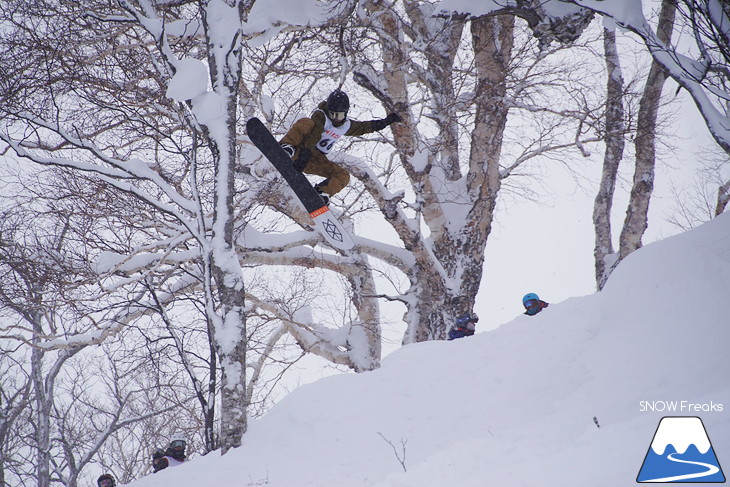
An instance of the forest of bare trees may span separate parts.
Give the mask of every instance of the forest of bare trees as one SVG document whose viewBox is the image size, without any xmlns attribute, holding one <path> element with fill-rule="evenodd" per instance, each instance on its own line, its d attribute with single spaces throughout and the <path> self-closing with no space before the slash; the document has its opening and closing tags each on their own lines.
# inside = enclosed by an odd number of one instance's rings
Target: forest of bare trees
<svg viewBox="0 0 730 487">
<path fill-rule="evenodd" d="M 727 107 L 730 57 L 730 9 L 724 4 L 689 0 L 652 2 L 648 22 L 638 26 L 616 17 L 613 28 L 602 18 L 614 12 L 584 8 L 582 0 L 562 1 L 565 17 L 553 17 L 548 2 L 518 0 L 484 13 L 443 12 L 434 0 L 357 0 L 308 2 L 301 15 L 274 21 L 262 0 L 5 0 L 0 8 L 0 486 L 86 486 L 95 472 L 113 469 L 122 484 L 151 473 L 150 456 L 175 431 L 184 431 L 196 455 L 240 446 L 249 420 L 266 412 L 288 389 L 286 378 L 307 355 L 355 373 L 379 368 L 383 346 L 383 320 L 397 320 L 404 344 L 444 338 L 456 315 L 473 309 L 486 268 L 485 252 L 503 193 L 530 196 L 530 171 L 550 161 L 595 158 L 603 176 L 594 184 L 595 277 L 599 290 L 620 261 L 643 244 L 662 134 L 663 91 L 670 77 L 694 99 L 718 145 L 711 166 L 716 203 L 707 218 L 723 212 L 729 200 Z M 332 209 L 355 236 L 356 248 L 346 253 L 328 247 L 272 168 L 245 138 L 245 120 L 258 115 L 279 136 L 339 86 L 351 95 L 353 116 L 366 121 L 396 111 L 404 121 L 376 134 L 348 140 L 334 156 L 353 176 L 349 187 L 332 200 Z M 655 60 L 643 69 L 626 69 L 615 25 L 641 40 Z M 171 95 L 170 86 L 191 68 L 205 67 L 207 79 L 188 99 Z M 614 208 L 619 164 L 634 172 L 628 208 Z M 360 237 L 358 226 L 374 221 L 385 229 L 383 239 Z M 680 37 L 694 41 L 695 64 L 673 44 Z M 611 214 L 627 214 L 620 233 L 611 230 Z M 401 315 L 384 317 L 381 306 L 396 304 Z"/>
</svg>

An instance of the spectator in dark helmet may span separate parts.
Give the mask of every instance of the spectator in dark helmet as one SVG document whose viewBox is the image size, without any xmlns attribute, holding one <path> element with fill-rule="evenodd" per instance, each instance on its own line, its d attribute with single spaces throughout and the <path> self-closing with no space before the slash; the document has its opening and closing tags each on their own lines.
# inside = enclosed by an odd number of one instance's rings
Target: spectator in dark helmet
<svg viewBox="0 0 730 487">
<path fill-rule="evenodd" d="M 112 475 L 107 473 L 100 476 L 97 480 L 97 486 L 100 487 L 116 487 L 116 482 L 113 476 Z"/>
<path fill-rule="evenodd" d="M 448 334 L 448 340 L 452 340 L 475 334 L 475 325 L 479 319 L 476 313 L 465 313 L 458 317 Z"/>
<path fill-rule="evenodd" d="M 183 463 L 186 458 L 185 449 L 186 451 L 186 442 L 184 434 L 178 432 L 171 436 L 169 445 L 166 451 L 163 452 L 161 449 L 157 449 L 153 454 L 153 473 L 155 473 L 170 466 L 177 466 Z"/>
</svg>

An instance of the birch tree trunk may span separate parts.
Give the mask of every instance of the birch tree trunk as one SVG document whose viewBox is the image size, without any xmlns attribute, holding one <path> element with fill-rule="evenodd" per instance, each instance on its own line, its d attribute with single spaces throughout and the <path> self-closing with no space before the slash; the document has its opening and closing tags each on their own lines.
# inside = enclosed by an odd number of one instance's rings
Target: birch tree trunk
<svg viewBox="0 0 730 487">
<path fill-rule="evenodd" d="M 221 133 L 219 126 L 209 125 L 208 129 L 214 161 L 215 175 L 214 206 L 211 242 L 204 259 L 216 284 L 219 311 L 209 302 L 210 311 L 214 317 L 214 337 L 221 369 L 221 446 L 223 455 L 231 448 L 240 446 L 242 439 L 247 427 L 246 358 L 246 326 L 243 276 L 235 250 L 233 232 L 234 218 L 235 168 L 237 161 L 237 151 L 236 146 L 238 97 L 242 63 L 241 56 L 243 39 L 241 29 L 253 2 L 249 0 L 210 0 L 204 4 L 202 12 L 207 44 L 208 59 L 214 93 L 225 103 L 225 132 Z M 237 29 L 232 31 L 225 28 L 230 18 L 238 19 Z"/>
<path fill-rule="evenodd" d="M 606 148 L 604 156 L 602 176 L 594 204 L 593 219 L 595 234 L 594 258 L 597 289 L 602 289 L 611 271 L 616 260 L 613 249 L 611 225 L 611 213 L 614 193 L 619 164 L 622 160 L 625 143 L 623 97 L 624 84 L 621 69 L 620 60 L 616 45 L 615 31 L 603 28 L 604 55 L 607 71 L 606 112 L 605 119 L 605 140 Z"/>
<path fill-rule="evenodd" d="M 721 185 L 718 191 L 717 203 L 715 209 L 715 216 L 722 214 L 730 201 L 730 180 L 725 183 Z"/>
<path fill-rule="evenodd" d="M 462 265 L 465 270 L 462 283 L 462 293 L 472 304 L 476 296 L 483 271 L 485 247 L 491 230 L 498 193 L 501 187 L 502 176 L 500 169 L 502 145 L 510 106 L 506 99 L 507 92 L 506 88 L 514 39 L 514 16 L 499 16 L 478 19 L 471 22 L 471 31 L 477 74 L 477 92 L 475 124 L 471 136 L 471 152 L 469 158 L 469 172 L 467 176 L 467 191 L 474 204 L 467 216 L 463 231 L 458 232 L 462 235 L 459 243 L 469 249 Z"/>
<path fill-rule="evenodd" d="M 36 466 L 36 475 L 38 482 L 38 487 L 49 487 L 51 483 L 50 478 L 51 453 L 50 432 L 50 416 L 52 403 L 47 391 L 43 364 L 43 352 L 37 348 L 33 348 L 31 355 L 31 375 L 34 389 L 35 417 L 36 426 L 35 430 Z M 32 341 L 37 344 L 44 332 L 40 327 L 38 321 L 32 320 L 34 335 Z"/>
<path fill-rule="evenodd" d="M 26 412 L 31 399 L 32 378 L 28 377 L 24 371 L 18 370 L 17 364 L 10 366 L 3 364 L 3 377 L 0 377 L 0 424 L 0 486 L 9 485 L 9 468 L 13 466 L 16 446 L 12 445 L 20 434 L 18 423 L 23 422 L 22 415 Z M 25 380 L 19 380 L 25 376 Z"/>
<path fill-rule="evenodd" d="M 636 164 L 629 204 L 620 238 L 619 253 L 619 261 L 642 246 L 642 237 L 648 225 L 648 213 L 651 196 L 654 187 L 656 134 L 657 118 L 663 87 L 668 75 L 664 67 L 655 60 L 653 60 L 639 107 L 635 145 Z M 670 41 L 673 29 L 676 7 L 672 0 L 663 0 L 657 30 L 659 39 L 666 45 Z"/>
<path fill-rule="evenodd" d="M 54 470 L 51 435 L 52 425 L 52 415 L 55 398 L 55 386 L 56 380 L 65 362 L 79 352 L 81 348 L 56 352 L 56 359 L 50 364 L 45 363 L 44 357 L 48 354 L 39 348 L 34 347 L 31 352 L 31 373 L 35 406 L 34 419 L 36 424 L 35 433 L 36 469 L 36 475 L 39 487 L 49 487 L 51 483 L 51 472 L 63 479 L 63 472 Z M 31 311 L 30 313 L 35 315 L 32 322 L 34 335 L 31 342 L 38 344 L 46 333 L 42 325 L 43 319 L 39 313 Z"/>
<path fill-rule="evenodd" d="M 399 19 L 393 12 L 374 2 L 368 2 L 376 32 L 381 40 L 384 86 L 384 91 L 363 72 L 355 72 L 355 79 L 385 104 L 386 110 L 399 111 L 405 122 L 392 127 L 394 141 L 403 167 L 416 194 L 423 220 L 430 230 L 430 238 L 425 239 L 415 223 L 396 207 L 400 197 L 380 194 L 367 173 L 351 167 L 353 174 L 366 184 L 377 199 L 383 201 L 381 210 L 416 261 L 405 271 L 411 282 L 412 305 L 407 310 L 408 328 L 404 337 L 404 343 L 444 338 L 455 317 L 472 310 L 483 272 L 484 249 L 490 232 L 497 195 L 501 184 L 499 164 L 502 140 L 509 108 L 505 100 L 507 76 L 513 42 L 514 16 L 483 17 L 471 21 L 471 43 L 475 58 L 475 122 L 468 139 L 470 144 L 468 164 L 460 162 L 459 116 L 457 98 L 453 86 L 454 61 L 466 22 L 464 15 L 436 20 L 416 3 L 406 2 L 406 14 L 413 28 L 411 36 L 423 42 L 426 66 L 423 70 L 410 60 L 406 44 L 399 41 L 404 35 Z M 423 82 L 431 97 L 438 137 L 429 148 L 411 115 L 407 81 L 407 69 L 412 70 Z M 458 217 L 449 216 L 451 204 L 467 209 Z"/>
</svg>

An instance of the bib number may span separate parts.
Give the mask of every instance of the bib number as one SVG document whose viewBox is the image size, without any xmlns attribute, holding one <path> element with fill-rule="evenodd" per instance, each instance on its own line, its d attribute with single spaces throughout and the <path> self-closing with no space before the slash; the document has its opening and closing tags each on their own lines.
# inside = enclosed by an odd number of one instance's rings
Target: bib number
<svg viewBox="0 0 730 487">
<path fill-rule="evenodd" d="M 335 143 L 343 136 L 347 133 L 351 125 L 350 120 L 346 120 L 341 126 L 337 127 L 334 126 L 329 118 L 325 116 L 325 120 L 324 129 L 316 146 L 322 153 L 327 154 L 331 151 Z"/>
<path fill-rule="evenodd" d="M 336 140 L 332 139 L 324 138 L 318 143 L 318 147 L 322 153 L 329 153 L 332 149 L 336 141 Z"/>
</svg>

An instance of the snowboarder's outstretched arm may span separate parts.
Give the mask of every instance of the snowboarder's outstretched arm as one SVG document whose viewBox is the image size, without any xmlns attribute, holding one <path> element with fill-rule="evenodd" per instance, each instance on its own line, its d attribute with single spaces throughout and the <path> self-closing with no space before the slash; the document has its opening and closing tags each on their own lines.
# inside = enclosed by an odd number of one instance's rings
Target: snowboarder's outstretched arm
<svg viewBox="0 0 730 487">
<path fill-rule="evenodd" d="M 359 136 L 382 130 L 393 123 L 397 123 L 402 121 L 402 119 L 398 114 L 392 113 L 383 119 L 360 122 L 361 121 L 352 121 L 350 129 L 346 133 L 347 136 Z"/>
<path fill-rule="evenodd" d="M 280 143 L 296 147 L 306 148 L 311 150 L 315 148 L 320 140 L 325 126 L 325 115 L 321 107 L 309 118 L 303 118 L 296 121 L 289 130 L 285 136 L 281 139 Z M 391 113 L 386 118 L 368 121 L 362 121 L 350 120 L 350 127 L 345 134 L 347 136 L 360 136 L 382 130 L 393 123 L 401 122 L 402 118 L 397 114 Z"/>
</svg>

